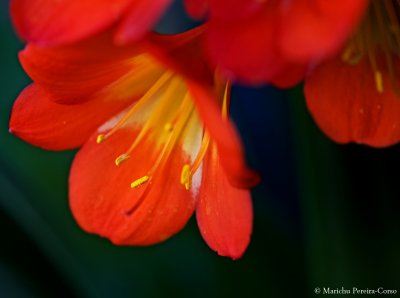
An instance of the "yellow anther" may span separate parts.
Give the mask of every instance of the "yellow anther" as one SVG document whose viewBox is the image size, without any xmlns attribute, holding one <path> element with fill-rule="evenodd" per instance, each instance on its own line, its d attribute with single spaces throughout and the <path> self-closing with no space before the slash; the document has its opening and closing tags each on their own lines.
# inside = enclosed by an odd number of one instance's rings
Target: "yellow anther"
<svg viewBox="0 0 400 298">
<path fill-rule="evenodd" d="M 105 141 L 106 140 L 106 136 L 103 134 L 99 134 L 96 139 L 96 143 L 100 144 L 101 143 Z"/>
<path fill-rule="evenodd" d="M 222 115 L 223 119 L 227 119 L 228 117 L 229 104 L 230 96 L 230 91 L 231 85 L 229 81 L 227 81 L 225 86 L 224 95 L 223 93 L 222 111 Z"/>
<path fill-rule="evenodd" d="M 124 153 L 125 154 L 122 154 L 115 159 L 115 164 L 118 166 L 128 159 L 130 158 L 130 156 Z"/>
<path fill-rule="evenodd" d="M 149 180 L 149 176 L 145 175 L 147 176 L 144 176 L 136 180 L 131 183 L 131 188 L 136 188 L 145 183 Z"/>
<path fill-rule="evenodd" d="M 375 71 L 374 76 L 375 74 L 375 81 L 377 90 L 379 93 L 383 93 L 384 90 L 383 81 L 382 73 L 379 71 Z"/>
<path fill-rule="evenodd" d="M 186 190 L 189 190 L 191 186 L 191 177 L 190 166 L 187 164 L 185 164 L 182 169 L 180 181 L 181 184 L 184 185 Z"/>
<path fill-rule="evenodd" d="M 173 125 L 172 124 L 168 122 L 168 124 L 167 122 L 164 126 L 164 130 L 170 132 L 173 130 Z"/>
<path fill-rule="evenodd" d="M 356 50 L 352 44 L 350 44 L 344 51 L 341 56 L 343 62 L 347 63 L 350 65 L 355 65 L 360 62 L 360 61 L 363 56 L 362 52 Z"/>
</svg>

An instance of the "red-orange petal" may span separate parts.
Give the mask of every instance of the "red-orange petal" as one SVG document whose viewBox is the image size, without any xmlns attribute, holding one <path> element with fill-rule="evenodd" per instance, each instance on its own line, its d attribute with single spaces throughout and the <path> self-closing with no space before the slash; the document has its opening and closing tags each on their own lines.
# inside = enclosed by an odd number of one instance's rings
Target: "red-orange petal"
<svg viewBox="0 0 400 298">
<path fill-rule="evenodd" d="M 196 19 L 200 19 L 206 16 L 208 9 L 208 1 L 206 0 L 184 0 L 184 4 L 186 12 L 193 18 Z"/>
<path fill-rule="evenodd" d="M 77 105 L 64 105 L 58 104 L 49 98 L 48 94 L 35 84 L 32 84 L 22 91 L 14 104 L 9 125 L 11 132 L 27 142 L 40 147 L 51 150 L 62 150 L 80 147 L 97 128 L 101 124 L 127 106 L 129 103 L 121 101 L 108 101 L 96 100 Z"/>
<path fill-rule="evenodd" d="M 265 1 L 253 0 L 237 0 L 233 1 L 213 0 L 185 0 L 184 3 L 186 10 L 190 16 L 196 19 L 203 18 L 208 12 L 211 18 L 215 18 L 227 20 L 238 20 L 241 18 L 246 17 L 256 12 L 260 9 L 262 9 L 265 4 Z"/>
<path fill-rule="evenodd" d="M 135 0 L 130 6 L 127 11 L 121 23 L 120 23 L 115 36 L 115 39 L 118 44 L 125 44 L 129 42 L 136 41 L 144 37 L 147 32 L 151 30 L 161 16 L 171 3 L 171 0 L 154 0 L 150 1 L 146 0 Z"/>
<path fill-rule="evenodd" d="M 286 67 L 286 61 L 280 52 L 279 38 L 279 16 L 276 12 L 276 7 L 267 7 L 245 19 L 239 20 L 210 19 L 205 36 L 205 45 L 211 59 L 223 72 L 227 77 L 240 82 L 248 84 L 261 84 L 269 81 Z"/>
<path fill-rule="evenodd" d="M 21 51 L 19 57 L 23 67 L 30 77 L 39 85 L 44 88 L 53 95 L 55 100 L 62 103 L 70 103 L 81 102 L 89 99 L 91 95 L 98 92 L 121 77 L 128 72 L 134 69 L 135 65 L 128 61 L 140 52 L 134 47 L 117 47 L 112 44 L 110 34 L 107 33 L 74 45 L 54 48 L 50 47 L 42 47 L 31 44 Z"/>
<path fill-rule="evenodd" d="M 265 2 L 257 0 L 237 0 L 233 1 L 225 0 L 208 0 L 211 18 L 215 18 L 228 20 L 230 19 L 234 20 L 238 20 L 244 17 L 250 16 L 265 6 Z"/>
<path fill-rule="evenodd" d="M 306 65 L 293 63 L 293 64 L 288 63 L 287 67 L 283 69 L 280 73 L 276 75 L 271 79 L 271 83 L 275 86 L 279 88 L 289 88 L 294 86 L 301 82 L 305 77 L 308 70 L 308 66 Z"/>
<path fill-rule="evenodd" d="M 374 73 L 369 63 L 368 58 L 364 58 L 355 65 L 348 65 L 338 58 L 322 64 L 314 70 L 310 77 L 306 79 L 304 91 L 308 108 L 320 129 L 336 142 L 343 143 L 353 142 L 376 147 L 385 147 L 400 142 L 400 98 L 395 92 L 387 70 L 382 72 L 383 92 L 378 92 Z M 393 66 L 396 73 L 400 73 L 400 60 L 393 56 Z"/>
<path fill-rule="evenodd" d="M 112 24 L 122 16 L 133 0 L 120 0 L 111 2 L 108 0 L 60 0 L 56 1 L 50 0 L 12 0 L 10 4 L 11 13 L 14 25 L 20 36 L 26 41 L 49 45 L 57 45 L 71 43 L 78 41 L 96 33 Z"/>
<path fill-rule="evenodd" d="M 205 158 L 203 166 L 202 184 L 200 189 L 199 198 L 196 209 L 196 215 L 199 228 L 204 239 L 210 248 L 214 250 L 220 255 L 237 259 L 241 257 L 245 251 L 249 243 L 252 230 L 252 224 L 253 218 L 251 198 L 249 190 L 235 188 L 231 186 L 223 169 L 219 162 L 216 148 L 213 143 Z"/>
<path fill-rule="evenodd" d="M 205 26 L 199 26 L 183 33 L 170 35 L 160 34 L 155 33 L 149 34 L 147 39 L 143 46 L 146 50 L 156 57 L 163 65 L 185 77 L 196 80 L 204 84 L 212 86 L 213 82 L 215 69 L 211 67 L 206 58 L 202 45 Z"/>
<path fill-rule="evenodd" d="M 280 35 L 284 56 L 295 61 L 304 62 L 315 59 L 320 59 L 335 54 L 340 48 L 349 36 L 355 31 L 369 4 L 368 0 L 337 1 L 315 0 L 296 0 L 287 5 L 285 9 L 282 9 L 281 24 L 282 27 Z"/>
<path fill-rule="evenodd" d="M 255 3 L 251 1 L 239 2 L 233 6 L 229 1 L 209 0 L 210 8 L 210 20 L 207 28 L 205 45 L 212 61 L 230 78 L 246 84 L 258 84 L 277 81 L 276 77 L 284 78 L 282 74 L 291 64 L 304 65 L 334 55 L 356 28 L 369 4 L 369 0 L 341 1 L 339 5 L 336 1 L 313 0 L 285 1 L 268 1 Z M 229 14 L 229 10 L 235 12 Z"/>
<path fill-rule="evenodd" d="M 258 175 L 247 167 L 243 150 L 240 139 L 232 124 L 221 116 L 221 110 L 218 106 L 215 99 L 217 98 L 215 94 L 204 86 L 199 85 L 197 82 L 188 80 L 187 82 L 190 91 L 196 104 L 196 107 L 206 128 L 209 132 L 213 140 L 216 144 L 220 153 L 220 159 L 232 186 L 243 188 L 248 188 L 257 184 L 260 179 Z"/>
<path fill-rule="evenodd" d="M 127 150 L 138 134 L 138 129 L 119 129 L 102 144 L 96 144 L 96 134 L 92 136 L 77 154 L 73 163 L 70 175 L 70 204 L 74 217 L 82 228 L 87 231 L 108 238 L 115 244 L 130 245 L 147 245 L 161 242 L 182 229 L 194 211 L 195 201 L 191 192 L 186 190 L 180 183 L 181 170 L 183 165 L 188 161 L 188 157 L 176 146 L 168 161 L 151 175 L 149 171 L 154 165 L 160 151 L 156 144 L 149 141 L 143 142 L 130 154 L 130 158 L 117 167 L 114 162 L 116 158 Z M 129 187 L 132 182 L 145 176 L 149 174 L 150 180 L 136 188 Z"/>
</svg>

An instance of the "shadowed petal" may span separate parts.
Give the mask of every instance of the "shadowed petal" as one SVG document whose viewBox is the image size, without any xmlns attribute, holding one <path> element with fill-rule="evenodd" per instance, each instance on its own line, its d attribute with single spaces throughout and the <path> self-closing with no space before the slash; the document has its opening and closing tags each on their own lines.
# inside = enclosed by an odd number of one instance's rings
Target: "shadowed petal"
<svg viewBox="0 0 400 298">
<path fill-rule="evenodd" d="M 331 138 L 337 142 L 342 143 L 354 142 L 376 147 L 383 147 L 392 145 L 400 141 L 400 99 L 393 89 L 393 85 L 387 72 L 382 72 L 383 86 L 383 93 L 378 92 L 374 74 L 366 57 L 355 65 L 348 65 L 339 58 L 322 64 L 314 70 L 310 77 L 305 80 L 305 93 L 307 105 L 314 119 L 322 130 Z M 400 59 L 394 58 L 394 65 L 396 73 L 400 73 Z"/>
</svg>

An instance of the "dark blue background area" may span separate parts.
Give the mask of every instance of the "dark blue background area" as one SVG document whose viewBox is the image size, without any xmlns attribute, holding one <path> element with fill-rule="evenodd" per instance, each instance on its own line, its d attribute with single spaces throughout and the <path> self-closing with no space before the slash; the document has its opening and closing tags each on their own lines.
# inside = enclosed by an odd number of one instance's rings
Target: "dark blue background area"
<svg viewBox="0 0 400 298">
<path fill-rule="evenodd" d="M 1 0 L 0 20 L 0 233 L 2 238 L 0 248 L 0 297 L 226 297 L 314 297 L 314 287 L 376 288 L 381 287 L 400 290 L 400 216 L 399 190 L 400 146 L 380 150 L 354 145 L 336 145 L 325 137 L 315 125 L 305 107 L 301 86 L 285 92 L 271 87 L 249 88 L 235 85 L 232 91 L 231 116 L 235 122 L 245 145 L 249 164 L 261 174 L 262 183 L 252 190 L 255 214 L 252 241 L 244 257 L 235 261 L 219 257 L 205 245 L 193 218 L 181 233 L 164 243 L 149 247 L 116 247 L 106 240 L 83 232 L 74 221 L 68 206 L 68 171 L 75 152 L 49 152 L 32 147 L 8 133 L 8 121 L 13 101 L 29 80 L 23 72 L 17 60 L 17 51 L 23 47 L 12 30 L 7 11 L 7 1 Z M 175 32 L 180 4 L 159 25 L 167 32 Z M 184 25 L 190 28 L 194 23 Z"/>
<path fill-rule="evenodd" d="M 292 133 L 288 119 L 288 99 L 286 93 L 272 87 L 256 88 L 248 88 L 235 86 L 232 91 L 231 116 L 236 123 L 246 147 L 249 164 L 261 174 L 263 183 L 254 190 L 254 195 L 257 199 L 267 192 L 268 196 L 256 201 L 260 209 L 267 213 L 282 227 L 293 229 L 298 229 L 299 224 L 299 214 L 296 176 L 294 162 Z"/>
</svg>

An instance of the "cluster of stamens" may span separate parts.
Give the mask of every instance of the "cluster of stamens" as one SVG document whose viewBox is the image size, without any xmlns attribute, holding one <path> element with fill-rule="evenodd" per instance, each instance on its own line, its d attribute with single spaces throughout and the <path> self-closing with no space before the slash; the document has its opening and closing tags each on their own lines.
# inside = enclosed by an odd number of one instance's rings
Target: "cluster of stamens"
<svg viewBox="0 0 400 298">
<path fill-rule="evenodd" d="M 174 147 L 183 135 L 191 118 L 196 117 L 194 104 L 182 79 L 177 78 L 170 73 L 164 73 L 158 80 L 138 102 L 132 106 L 116 124 L 107 133 L 98 135 L 96 140 L 98 144 L 105 142 L 117 131 L 126 125 L 136 115 L 142 112 L 143 107 L 150 105 L 154 101 L 152 110 L 134 141 L 127 151 L 116 157 L 115 162 L 115 166 L 120 166 L 131 157 L 132 152 L 139 146 L 142 140 L 152 134 L 152 138 L 161 143 L 161 151 L 151 169 L 143 176 L 135 180 L 130 184 L 131 188 L 136 188 L 146 183 L 149 183 L 156 172 L 169 158 Z M 186 190 L 190 190 L 192 183 L 192 178 L 201 165 L 208 148 L 210 140 L 209 134 L 201 128 L 202 136 L 201 143 L 191 164 L 183 164 L 181 172 L 180 183 Z M 227 90 L 224 97 L 223 112 L 226 117 L 227 103 Z M 171 103 L 175 103 L 176 108 L 170 107 Z M 161 90 L 162 94 L 158 94 Z"/>
<path fill-rule="evenodd" d="M 367 57 L 373 72 L 376 88 L 379 93 L 383 93 L 385 87 L 383 81 L 383 72 L 387 72 L 393 89 L 397 93 L 400 91 L 397 80 L 397 75 L 394 62 L 394 58 L 400 54 L 400 25 L 399 21 L 400 11 L 400 0 L 372 0 L 366 18 L 355 35 L 351 40 L 343 52 L 342 57 L 343 61 L 349 64 L 357 64 L 362 58 Z"/>
</svg>

